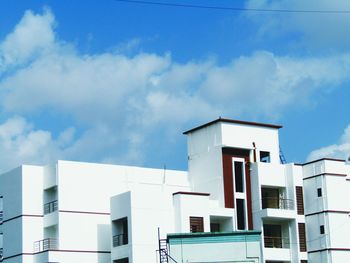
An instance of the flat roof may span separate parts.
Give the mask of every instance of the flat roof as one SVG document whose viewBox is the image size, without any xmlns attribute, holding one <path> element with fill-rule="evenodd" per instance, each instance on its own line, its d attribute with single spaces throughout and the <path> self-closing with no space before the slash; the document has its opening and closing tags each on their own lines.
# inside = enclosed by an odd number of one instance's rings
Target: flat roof
<svg viewBox="0 0 350 263">
<path fill-rule="evenodd" d="M 260 235 L 261 233 L 261 231 L 255 230 L 242 230 L 244 231 L 240 231 L 220 232 L 201 232 L 181 233 L 168 233 L 167 236 L 168 240 L 170 237 L 171 239 L 176 238 L 183 238 L 200 237 L 219 236 L 232 236 L 239 235 L 237 236 L 250 235 Z"/>
<path fill-rule="evenodd" d="M 204 124 L 183 132 L 183 134 L 187 134 L 195 131 L 206 127 L 219 122 L 230 123 L 245 125 L 255 126 L 271 128 L 278 129 L 282 128 L 284 126 L 279 125 L 263 123 L 254 122 L 238 120 L 222 118 L 221 117 L 215 120 Z"/>
<path fill-rule="evenodd" d="M 330 158 L 324 157 L 326 158 L 315 159 L 317 160 L 312 160 L 312 161 L 301 164 L 302 165 L 306 165 L 321 161 L 333 161 L 342 162 L 346 162 L 346 160 L 342 159 Z"/>
</svg>

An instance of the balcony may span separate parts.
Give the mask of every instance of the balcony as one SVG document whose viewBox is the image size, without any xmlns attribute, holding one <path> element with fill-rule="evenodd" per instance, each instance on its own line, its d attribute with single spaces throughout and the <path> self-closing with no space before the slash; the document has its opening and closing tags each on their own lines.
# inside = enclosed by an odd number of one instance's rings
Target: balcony
<svg viewBox="0 0 350 263">
<path fill-rule="evenodd" d="M 290 247 L 290 243 L 288 238 L 276 237 L 265 236 L 264 239 L 264 247 L 267 248 L 285 248 L 289 249 Z"/>
<path fill-rule="evenodd" d="M 286 261 L 290 262 L 291 260 L 291 256 L 290 243 L 288 238 L 277 237 L 271 236 L 265 236 L 264 239 L 264 254 L 265 260 L 274 261 Z"/>
<path fill-rule="evenodd" d="M 262 199 L 262 209 L 270 208 L 274 209 L 293 210 L 294 210 L 294 201 L 290 199 L 286 199 L 277 197 L 267 197 Z"/>
<path fill-rule="evenodd" d="M 46 215 L 58 210 L 58 201 L 56 200 L 54 201 L 52 201 L 48 203 L 44 204 L 44 215 Z"/>
<path fill-rule="evenodd" d="M 262 207 L 261 214 L 261 218 L 266 218 L 285 219 L 292 219 L 296 217 L 295 205 L 293 200 L 289 199 L 282 198 L 276 197 L 264 197 L 266 198 L 262 198 L 261 203 Z"/>
<path fill-rule="evenodd" d="M 114 236 L 113 237 L 113 247 L 116 247 L 128 244 L 128 235 L 126 234 L 119 234 Z"/>
<path fill-rule="evenodd" d="M 0 248 L 0 262 L 4 261 L 3 260 L 3 248 Z"/>
<path fill-rule="evenodd" d="M 0 211 L 0 224 L 4 223 L 3 222 L 3 211 Z"/>
<path fill-rule="evenodd" d="M 48 238 L 34 242 L 34 253 L 43 252 L 41 251 L 57 250 L 58 248 L 58 240 L 54 238 Z"/>
</svg>

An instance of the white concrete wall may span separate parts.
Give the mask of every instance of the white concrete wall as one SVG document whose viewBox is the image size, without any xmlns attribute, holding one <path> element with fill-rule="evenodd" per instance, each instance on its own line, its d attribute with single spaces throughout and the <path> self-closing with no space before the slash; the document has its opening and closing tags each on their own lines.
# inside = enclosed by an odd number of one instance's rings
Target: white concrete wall
<svg viewBox="0 0 350 263">
<path fill-rule="evenodd" d="M 260 184 L 262 186 L 284 187 L 288 186 L 287 185 L 287 179 L 285 175 L 285 166 L 278 163 L 266 163 L 258 162 L 256 163 L 252 163 L 251 166 L 253 173 L 258 175 Z"/>
<path fill-rule="evenodd" d="M 110 255 L 109 253 L 105 253 L 95 254 L 83 252 L 75 252 L 53 251 L 49 251 L 34 255 L 33 260 L 35 261 L 26 261 L 31 259 L 29 257 L 22 261 L 20 262 L 28 263 L 32 263 L 30 262 L 37 263 L 55 262 L 70 263 L 80 262 L 89 263 L 110 263 Z M 14 261 L 16 262 L 18 263 L 18 261 Z"/>
<path fill-rule="evenodd" d="M 328 213 L 327 217 L 328 223 L 327 227 L 329 228 L 327 232 L 328 232 L 329 238 L 329 243 L 330 247 L 335 248 L 350 248 L 350 219 L 349 214 L 343 213 Z"/>
<path fill-rule="evenodd" d="M 107 251 L 111 250 L 111 242 L 112 234 L 110 222 L 120 215 L 128 216 L 128 223 L 130 228 L 129 237 L 129 244 L 127 249 L 123 246 L 112 249 L 112 258 L 120 258 L 120 254 L 124 253 L 137 263 L 142 258 L 150 258 L 149 252 L 154 258 L 155 248 L 153 244 L 157 244 L 157 234 L 155 225 L 166 228 L 165 225 L 173 222 L 173 214 L 164 211 L 164 207 L 169 210 L 172 206 L 171 196 L 172 192 L 189 190 L 189 186 L 186 172 L 168 170 L 98 164 L 58 161 L 58 170 L 57 183 L 58 181 L 59 219 L 58 235 L 61 250 Z M 126 190 L 134 193 L 129 202 L 124 203 L 116 200 L 123 197 Z M 162 205 L 163 193 L 167 193 L 167 205 Z M 119 194 L 123 195 L 112 199 L 110 204 L 110 197 Z M 145 220 L 150 223 L 147 228 L 143 227 Z M 132 210 L 135 216 L 131 215 Z M 154 234 L 149 233 L 144 231 L 149 231 Z"/>
<path fill-rule="evenodd" d="M 204 232 L 210 232 L 210 225 L 209 202 L 209 196 L 190 195 L 184 194 L 178 194 L 174 196 L 174 204 L 175 216 L 176 224 L 175 233 L 186 233 L 190 232 L 190 217 L 203 217 Z"/>
<path fill-rule="evenodd" d="M 346 211 L 350 211 L 350 203 L 347 197 L 345 196 L 349 195 L 350 191 L 350 181 L 346 181 L 346 177 L 329 175 L 324 177 L 324 185 L 325 187 L 323 191 L 324 193 L 323 194 L 325 198 L 325 208 L 328 210 Z"/>
<path fill-rule="evenodd" d="M 122 246 L 112 247 L 111 254 L 111 259 L 113 263 L 113 260 L 129 257 L 129 262 L 132 262 L 132 247 L 131 245 L 133 241 L 132 231 L 133 229 L 131 213 L 132 204 L 131 203 L 131 192 L 130 191 L 111 197 L 111 220 L 112 224 L 111 229 L 112 230 L 111 237 L 117 234 L 117 230 L 113 224 L 113 221 L 123 218 L 127 217 L 128 229 L 128 244 Z"/>
<path fill-rule="evenodd" d="M 38 166 L 28 166 L 26 165 L 22 167 L 22 213 L 30 216 L 24 216 L 22 219 L 23 243 L 23 251 L 29 253 L 33 252 L 34 242 L 40 240 L 44 239 L 43 232 L 43 168 Z"/>
<path fill-rule="evenodd" d="M 221 127 L 218 123 L 196 131 L 187 135 L 188 137 L 188 160 L 189 178 L 191 186 L 191 190 L 197 192 L 207 192 L 211 194 L 211 199 L 218 200 L 221 206 L 224 206 L 223 181 L 222 154 L 221 145 L 222 147 L 221 131 Z"/>
<path fill-rule="evenodd" d="M 3 235 L 3 249 L 4 257 L 6 257 L 22 253 L 23 249 L 22 224 L 22 217 L 20 217 L 22 214 L 22 167 L 19 167 L 0 176 L 0 195 L 3 196 L 3 217 L 4 221 L 9 220 L 9 221 L 3 223 L 2 227 Z"/>
<path fill-rule="evenodd" d="M 143 185 L 138 187 L 132 191 L 131 196 L 132 209 L 131 212 L 131 221 L 132 227 L 131 231 L 132 239 L 132 256 L 133 262 L 155 262 L 156 251 L 158 248 L 158 227 L 160 230 L 161 238 L 166 238 L 166 233 L 173 232 L 174 230 L 174 212 L 172 204 L 172 191 L 166 187 L 153 186 L 149 185 L 147 186 Z"/>
<path fill-rule="evenodd" d="M 229 123 L 221 123 L 222 135 L 222 145 L 224 146 L 240 148 L 249 149 L 253 149 L 253 142 L 255 142 L 257 153 L 257 158 L 259 161 L 259 151 L 265 151 L 270 152 L 271 163 L 279 164 L 279 148 L 278 129 L 248 125 L 237 124 Z"/>
</svg>

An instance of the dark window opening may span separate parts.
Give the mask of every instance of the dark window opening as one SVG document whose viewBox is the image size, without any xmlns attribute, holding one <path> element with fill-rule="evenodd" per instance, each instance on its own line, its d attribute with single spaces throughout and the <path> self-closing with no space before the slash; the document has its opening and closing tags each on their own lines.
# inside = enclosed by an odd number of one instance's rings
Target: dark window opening
<svg viewBox="0 0 350 263">
<path fill-rule="evenodd" d="M 240 230 L 245 230 L 245 215 L 244 200 L 242 199 L 236 199 L 236 203 L 237 219 L 237 229 Z"/>
<path fill-rule="evenodd" d="M 129 259 L 127 258 L 121 258 L 123 259 L 114 260 L 113 263 L 129 263 Z"/>
<path fill-rule="evenodd" d="M 285 245 L 282 238 L 282 229 L 281 225 L 264 224 L 263 226 L 264 240 L 264 247 L 269 248 L 281 248 L 286 247 L 283 245 Z"/>
<path fill-rule="evenodd" d="M 220 224 L 218 223 L 211 223 L 210 226 L 210 231 L 213 232 L 220 232 Z"/>
<path fill-rule="evenodd" d="M 263 188 L 261 189 L 262 199 L 262 209 L 271 208 L 279 208 L 280 198 L 279 198 L 280 196 L 279 189 L 273 188 Z"/>
<path fill-rule="evenodd" d="M 114 234 L 113 237 L 113 247 L 121 246 L 124 245 L 128 244 L 128 224 L 127 217 L 126 217 L 124 218 L 123 218 L 113 221 Z"/>
<path fill-rule="evenodd" d="M 243 162 L 236 162 L 235 160 L 234 164 L 235 182 L 235 188 L 236 192 L 244 192 L 244 181 L 243 166 Z"/>
<path fill-rule="evenodd" d="M 325 230 L 324 225 L 320 225 L 320 234 L 324 234 L 325 232 Z"/>
<path fill-rule="evenodd" d="M 270 161 L 270 152 L 262 151 L 260 151 L 260 162 L 270 163 L 271 159 Z"/>
<path fill-rule="evenodd" d="M 194 233 L 199 232 L 204 232 L 204 228 L 203 217 L 190 217 L 190 232 Z"/>
<path fill-rule="evenodd" d="M 320 197 L 322 196 L 322 190 L 323 189 L 319 188 L 317 190 L 317 196 Z"/>
</svg>

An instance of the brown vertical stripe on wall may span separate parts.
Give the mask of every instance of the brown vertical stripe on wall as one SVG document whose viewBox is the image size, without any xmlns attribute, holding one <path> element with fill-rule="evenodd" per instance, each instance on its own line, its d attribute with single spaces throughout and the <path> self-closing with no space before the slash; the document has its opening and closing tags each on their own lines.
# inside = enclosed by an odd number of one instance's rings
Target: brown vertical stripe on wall
<svg viewBox="0 0 350 263">
<path fill-rule="evenodd" d="M 305 223 L 298 223 L 299 237 L 299 244 L 300 250 L 301 252 L 305 252 L 307 251 L 306 240 L 305 227 Z"/>
<path fill-rule="evenodd" d="M 222 155 L 223 161 L 223 172 L 224 190 L 225 208 L 234 208 L 234 200 L 233 181 L 232 162 L 232 156 L 230 155 L 224 154 Z"/>
<path fill-rule="evenodd" d="M 248 228 L 249 230 L 253 230 L 253 226 L 252 211 L 252 205 L 251 182 L 250 171 L 250 167 L 249 156 L 245 156 L 245 161 L 246 167 L 245 165 L 246 179 L 246 186 L 247 198 L 247 202 Z"/>
<path fill-rule="evenodd" d="M 249 158 L 250 150 L 241 149 L 233 148 L 222 148 L 223 168 L 224 193 L 225 203 L 225 208 L 234 208 L 234 187 L 233 174 L 232 159 L 233 157 L 244 158 L 246 164 L 245 169 L 246 189 L 247 197 L 246 201 L 247 211 L 248 219 L 247 217 L 248 225 L 248 229 L 251 230 L 253 229 L 252 205 L 251 184 Z"/>
<path fill-rule="evenodd" d="M 297 213 L 298 215 L 302 215 L 304 214 L 304 210 L 303 193 L 303 188 L 300 186 L 296 186 L 296 193 L 297 209 Z"/>
</svg>

